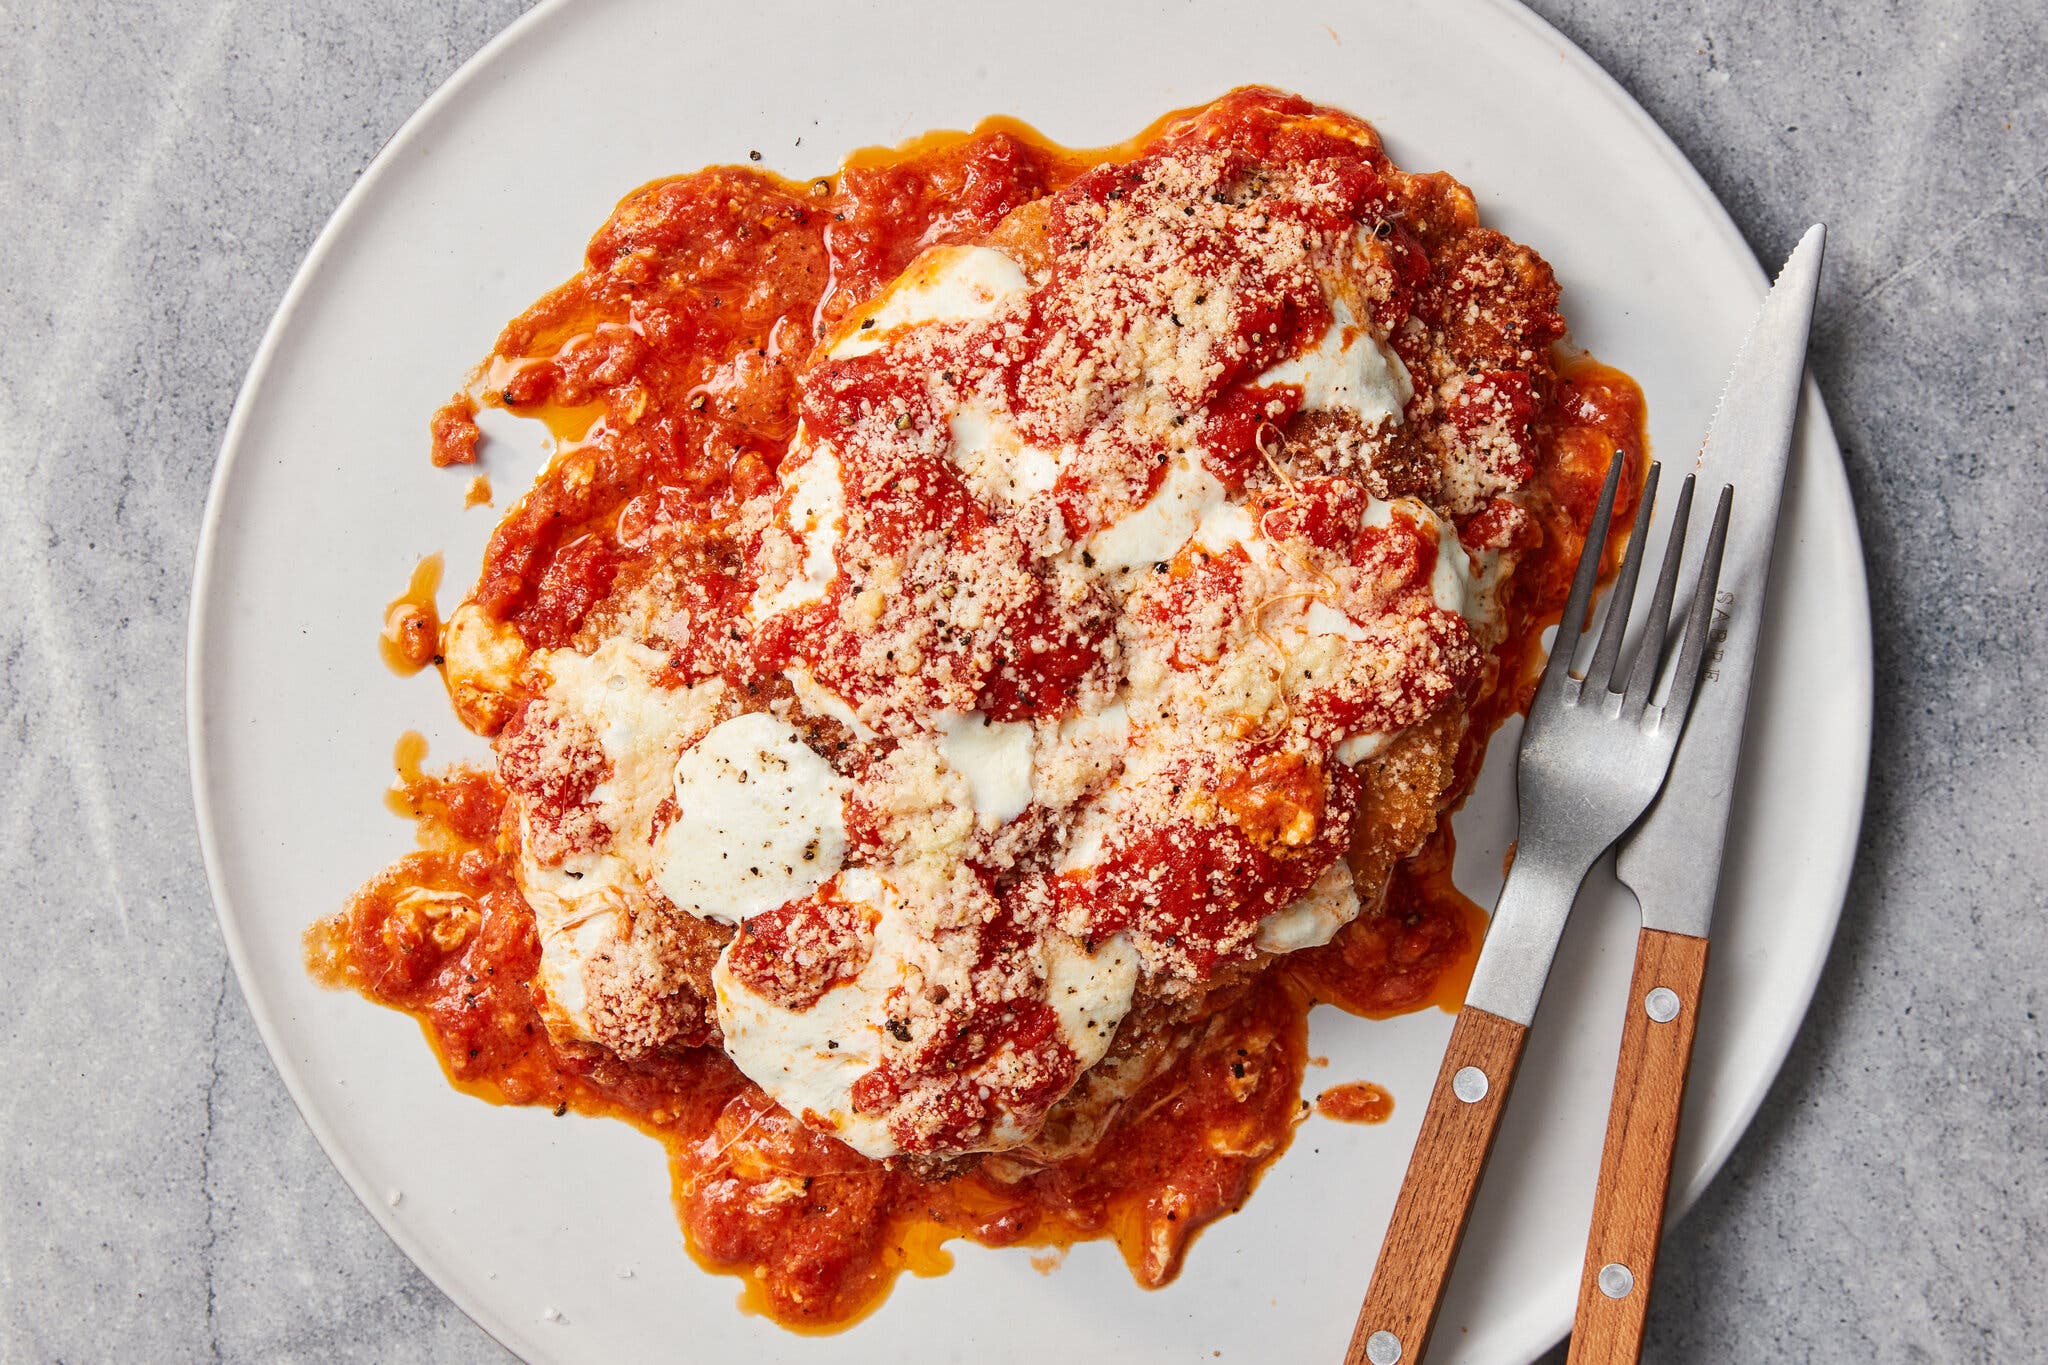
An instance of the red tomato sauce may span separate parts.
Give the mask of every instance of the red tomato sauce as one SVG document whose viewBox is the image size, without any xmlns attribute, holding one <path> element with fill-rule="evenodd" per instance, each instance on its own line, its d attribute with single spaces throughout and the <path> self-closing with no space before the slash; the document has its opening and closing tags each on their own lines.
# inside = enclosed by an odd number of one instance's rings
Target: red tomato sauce
<svg viewBox="0 0 2048 1365">
<path fill-rule="evenodd" d="M 1317 1096 L 1314 1107 L 1317 1114 L 1343 1122 L 1370 1124 L 1384 1123 L 1393 1115 L 1393 1097 L 1379 1085 L 1368 1082 L 1347 1082 L 1326 1089 Z"/>
<path fill-rule="evenodd" d="M 392 807 L 417 822 L 421 844 L 307 934 L 308 966 L 319 979 L 415 1015 L 456 1087 L 489 1100 L 626 1119 L 666 1144 L 684 1242 L 701 1264 L 744 1281 L 743 1304 L 797 1331 L 838 1331 L 880 1304 L 896 1274 L 943 1272 L 947 1239 L 1046 1247 L 1110 1237 L 1144 1286 L 1170 1281 L 1199 1228 L 1239 1207 L 1310 1108 L 1301 1096 L 1308 1009 L 1317 1002 L 1380 1017 L 1462 1000 L 1486 916 L 1451 883 L 1454 840 L 1447 820 L 1394 872 L 1388 896 L 1323 947 L 1292 955 L 1243 986 L 1223 990 L 1180 1059 L 1129 1100 L 1106 1136 L 1088 1155 L 1034 1168 L 1003 1156 L 968 1165 L 870 1161 L 782 1113 L 714 1047 L 688 1048 L 630 1064 L 600 1049 L 551 1039 L 530 991 L 540 955 L 533 917 L 514 885 L 499 780 L 478 770 L 426 773 L 417 736 L 401 743 Z M 1171 117 L 1126 145 L 1089 152 L 1060 148 L 1006 119 L 853 156 L 838 174 L 803 183 L 729 166 L 655 182 L 628 196 L 590 243 L 583 271 L 511 322 L 477 377 L 483 403 L 546 421 L 558 456 L 490 538 L 474 596 L 536 648 L 568 644 L 619 575 L 638 572 L 655 528 L 687 527 L 702 552 L 705 620 L 744 605 L 743 549 L 719 542 L 720 510 L 769 486 L 796 424 L 797 377 L 820 338 L 932 244 L 979 239 L 1013 209 L 1087 175 L 1100 194 L 1127 191 L 1118 172 Z M 1459 528 L 1467 543 L 1530 547 L 1506 594 L 1510 638 L 1486 660 L 1487 680 L 1458 756 L 1457 795 L 1469 788 L 1494 727 L 1527 703 L 1611 454 L 1624 452 L 1631 472 L 1617 517 L 1628 515 L 1645 461 L 1643 398 L 1625 375 L 1584 360 L 1563 362 L 1552 393 L 1509 374 L 1490 399 L 1533 422 L 1533 468 L 1522 511 L 1490 506 Z M 1423 177 L 1404 203 L 1368 173 L 1348 193 L 1400 216 L 1382 227 L 1408 286 L 1378 325 L 1398 325 L 1430 268 L 1422 241 L 1455 197 L 1448 177 Z M 1057 708 L 1091 648 L 1075 640 L 1011 674 L 1014 695 L 982 694 L 979 704 L 1003 718 Z M 462 395 L 433 417 L 431 457 L 440 465 L 476 459 L 475 399 Z M 760 924 L 760 973 L 771 973 L 778 934 L 811 933 L 839 944 L 852 971 L 858 926 L 826 919 Z M 1279 354 L 1325 322 L 1275 302 L 1243 320 Z M 1248 155 L 1314 152 L 1261 146 L 1270 126 L 1223 119 Z M 703 676 L 721 670 L 715 650 L 676 667 Z M 1278 901 L 1256 893 L 1240 911 L 1249 925 Z M 1224 448 L 1251 451 L 1257 424 L 1248 420 Z M 1133 903 L 1118 914 L 1193 913 Z M 1239 91 L 1228 109 L 1274 97 Z M 1409 547 L 1425 575 L 1433 546 Z M 791 980 L 796 995 L 825 985 Z"/>
<path fill-rule="evenodd" d="M 379 643 L 383 660 L 392 671 L 406 677 L 418 672 L 431 663 L 438 664 L 440 629 L 436 598 L 442 574 L 442 555 L 430 553 L 417 563 L 404 592 L 387 606 Z"/>
</svg>

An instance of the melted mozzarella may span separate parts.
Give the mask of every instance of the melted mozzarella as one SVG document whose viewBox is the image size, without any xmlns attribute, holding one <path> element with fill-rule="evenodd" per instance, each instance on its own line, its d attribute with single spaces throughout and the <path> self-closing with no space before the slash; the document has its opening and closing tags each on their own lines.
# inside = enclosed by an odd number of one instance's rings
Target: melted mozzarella
<svg viewBox="0 0 2048 1365">
<path fill-rule="evenodd" d="M 999 826 L 1021 815 L 1031 803 L 1034 741 L 1033 727 L 1027 722 L 994 722 L 980 712 L 945 715 L 938 720 L 938 751 L 947 764 L 966 779 L 977 815 L 986 823 Z"/>
<path fill-rule="evenodd" d="M 1373 498 L 1362 520 L 1369 526 L 1386 526 L 1397 509 L 1420 525 L 1434 527 L 1439 547 L 1431 580 L 1431 597 L 1440 610 L 1463 617 L 1473 626 L 1485 625 L 1495 608 L 1490 589 L 1482 590 L 1471 560 L 1460 541 L 1453 525 L 1439 517 L 1429 505 L 1411 496 L 1385 501 Z"/>
<path fill-rule="evenodd" d="M 1131 807 L 1147 781 L 1173 760 L 1173 755 L 1142 728 L 1135 729 L 1135 740 L 1122 750 L 1122 764 L 1113 778 L 1073 814 L 1068 837 L 1054 869 L 1059 875 L 1087 876 L 1103 862 L 1109 840 L 1131 815 Z M 1127 732 L 1128 720 L 1120 714 L 1109 735 L 1120 738 Z"/>
<path fill-rule="evenodd" d="M 1230 505 L 1226 487 L 1204 467 L 1199 452 L 1184 453 L 1168 468 L 1149 500 L 1123 517 L 1091 535 L 1083 545 L 1099 573 L 1109 573 L 1169 561 L 1208 519 L 1220 517 L 1224 508 Z"/>
<path fill-rule="evenodd" d="M 522 855 L 515 874 L 522 894 L 532 911 L 542 950 L 537 974 L 537 1006 L 549 1033 L 556 1038 L 595 1042 L 597 1036 L 590 1016 L 586 973 L 617 945 L 631 921 L 629 908 L 637 887 L 624 860 L 612 854 L 574 853 L 557 866 L 542 865 L 531 857 L 522 825 Z"/>
<path fill-rule="evenodd" d="M 1116 1030 L 1132 1002 L 1139 972 L 1139 956 L 1125 935 L 1116 934 L 1090 955 L 1077 940 L 1058 935 L 1045 939 L 1048 1001 L 1056 1015 L 1062 1040 L 1075 1054 L 1082 1072 L 1095 1065 L 1107 1051 Z"/>
<path fill-rule="evenodd" d="M 837 571 L 836 555 L 845 527 L 844 490 L 838 461 L 829 447 L 808 445 L 800 435 L 781 465 L 779 476 L 790 497 L 786 529 L 802 547 L 801 568 L 772 590 L 765 583 L 749 606 L 755 620 L 823 600 Z"/>
<path fill-rule="evenodd" d="M 1127 706 L 1120 699 L 1092 711 L 1079 712 L 1055 724 L 1043 725 L 1034 753 L 1033 798 L 1057 817 L 1069 811 L 1121 768 L 1131 735 Z"/>
<path fill-rule="evenodd" d="M 641 879 L 654 876 L 649 843 L 655 813 L 670 790 L 669 773 L 677 753 L 708 730 L 726 689 L 718 680 L 686 688 L 665 687 L 654 680 L 668 669 L 666 656 L 627 637 L 613 637 L 588 656 L 564 648 L 534 655 L 545 695 L 590 727 L 611 771 L 588 795 L 614 837 L 608 849 L 573 852 L 555 866 L 535 860 L 523 813 L 517 881 L 533 912 L 542 950 L 538 974 L 543 1020 L 556 1037 L 590 1040 L 596 1038 L 589 1012 L 587 973 L 606 958 L 629 930 L 635 905 L 645 902 Z"/>
<path fill-rule="evenodd" d="M 881 1120 L 855 1111 L 850 1094 L 855 1081 L 880 1064 L 887 995 L 904 984 L 904 916 L 892 887 L 868 869 L 849 869 L 838 876 L 837 896 L 877 911 L 871 956 L 856 979 L 827 991 L 806 1010 L 791 1010 L 761 995 L 733 977 L 728 968 L 730 945 L 720 956 L 712 972 L 718 1016 L 728 1057 L 787 1111 L 829 1131 L 867 1157 L 896 1155 L 898 1147 Z"/>
<path fill-rule="evenodd" d="M 1475 591 L 1471 562 L 1454 531 L 1448 524 L 1440 525 L 1442 535 L 1431 581 L 1432 598 L 1440 609 L 1474 621 L 1486 613 Z"/>
<path fill-rule="evenodd" d="M 684 747 L 706 733 L 726 688 L 718 680 L 687 688 L 662 687 L 653 680 L 668 670 L 667 656 L 628 637 L 618 635 L 587 656 L 566 649 L 546 652 L 538 658 L 548 678 L 547 694 L 584 720 L 594 730 L 612 773 L 590 793 L 623 850 L 646 845 L 654 812 L 669 791 L 673 763 Z"/>
<path fill-rule="evenodd" d="M 1071 835 L 1061 853 L 1056 869 L 1061 876 L 1088 876 L 1102 860 L 1106 851 L 1108 836 L 1117 829 L 1114 817 L 1100 802 L 1083 808 L 1073 826 Z"/>
<path fill-rule="evenodd" d="M 1355 765 L 1379 754 L 1390 744 L 1394 736 L 1386 732 L 1365 732 L 1349 735 L 1334 748 L 1335 758 L 1347 765 Z"/>
<path fill-rule="evenodd" d="M 1375 337 L 1369 329 L 1357 324 L 1348 308 L 1340 299 L 1331 302 L 1333 322 L 1313 347 L 1261 373 L 1256 382 L 1261 385 L 1295 385 L 1303 391 L 1302 410 L 1351 412 L 1367 430 L 1400 420 L 1413 393 L 1412 379 L 1398 355 Z"/>
<path fill-rule="evenodd" d="M 1312 600 L 1304 615 L 1304 625 L 1310 636 L 1337 636 L 1350 641 L 1360 641 L 1367 638 L 1364 630 L 1342 612 L 1320 600 Z"/>
<path fill-rule="evenodd" d="M 800 710 L 811 715 L 832 719 L 847 727 L 857 740 L 866 741 L 876 738 L 877 732 L 863 722 L 848 702 L 838 694 L 817 681 L 808 668 L 798 664 L 784 670 L 784 677 L 790 683 Z"/>
<path fill-rule="evenodd" d="M 1024 440 L 1009 418 L 973 401 L 965 402 L 948 416 L 951 461 L 962 471 L 975 494 L 987 503 L 1016 505 L 1052 488 L 1062 467 L 1058 456 Z"/>
<path fill-rule="evenodd" d="M 721 955 L 712 975 L 725 1050 L 738 1067 L 789 1112 L 829 1132 L 871 1159 L 899 1155 L 901 1148 L 880 1117 L 855 1111 L 851 1095 L 854 1084 L 881 1062 L 893 994 L 907 987 L 916 971 L 914 963 L 931 948 L 916 936 L 894 887 L 870 869 L 854 868 L 839 874 L 836 895 L 876 912 L 872 951 L 857 978 L 827 991 L 807 1009 L 791 1010 L 753 991 L 728 971 L 729 946 Z M 1040 941 L 1048 995 L 1062 1039 L 1085 1069 L 1101 1059 L 1132 1000 L 1138 973 L 1137 953 L 1118 934 L 1091 954 L 1061 934 Z M 1018 1122 L 998 1122 L 984 1149 L 999 1150 L 1026 1142 L 1033 1133 Z"/>
<path fill-rule="evenodd" d="M 1121 701 L 1113 701 L 1095 710 L 1077 713 L 1061 721 L 1058 730 L 1060 740 L 1081 743 L 1104 742 L 1120 748 L 1128 742 L 1132 729 L 1127 705 Z"/>
<path fill-rule="evenodd" d="M 524 641 L 514 626 L 494 620 L 481 606 L 467 600 L 455 609 L 442 630 L 440 648 L 443 659 L 443 677 L 452 702 L 464 723 L 481 733 L 493 733 L 511 712 L 513 694 L 529 653 Z"/>
<path fill-rule="evenodd" d="M 1028 288 L 1030 282 L 1015 261 L 997 249 L 980 246 L 942 246 L 928 249 L 864 312 L 857 314 L 850 329 L 833 344 L 828 353 L 833 359 L 860 356 L 880 349 L 896 332 L 919 325 L 973 320 L 991 315 L 1005 299 Z"/>
<path fill-rule="evenodd" d="M 1327 944 L 1342 927 L 1356 918 L 1361 908 L 1350 864 L 1340 858 L 1296 902 L 1260 921 L 1257 946 L 1267 953 L 1282 954 Z"/>
<path fill-rule="evenodd" d="M 1419 521 L 1434 524 L 1438 537 L 1438 551 L 1431 580 L 1431 596 L 1439 609 L 1462 617 L 1474 627 L 1485 626 L 1496 609 L 1489 584 L 1483 587 L 1453 525 L 1437 516 L 1426 504 L 1411 499 L 1404 501 Z"/>
<path fill-rule="evenodd" d="M 1476 554 L 1466 551 L 1451 524 L 1439 521 L 1440 538 L 1439 556 L 1432 579 L 1432 598 L 1442 610 L 1459 613 L 1486 639 L 1486 632 L 1502 624 L 1498 594 L 1504 580 L 1505 561 L 1498 550 L 1482 550 Z"/>
<path fill-rule="evenodd" d="M 1193 538 L 1196 545 L 1213 554 L 1221 554 L 1241 545 L 1255 562 L 1263 562 L 1266 550 L 1248 510 L 1241 502 L 1227 501 L 1206 510 L 1195 528 Z"/>
<path fill-rule="evenodd" d="M 746 713 L 720 724 L 676 761 L 673 788 L 679 815 L 662 833 L 656 848 L 658 886 L 677 907 L 701 918 L 733 922 L 811 892 L 840 869 L 847 848 L 843 806 L 848 784 L 786 724 L 765 713 Z"/>
</svg>

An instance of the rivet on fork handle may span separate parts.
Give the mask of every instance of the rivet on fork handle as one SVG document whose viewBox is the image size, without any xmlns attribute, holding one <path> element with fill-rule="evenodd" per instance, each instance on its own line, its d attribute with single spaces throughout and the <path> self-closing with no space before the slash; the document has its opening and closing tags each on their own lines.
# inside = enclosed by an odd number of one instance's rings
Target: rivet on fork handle
<svg viewBox="0 0 2048 1365">
<path fill-rule="evenodd" d="M 1346 1358 L 1347 1365 L 1414 1365 L 1426 1352 L 1447 1277 L 1466 1229 L 1475 1191 L 1491 1151 L 1526 1036 L 1524 1025 L 1469 1006 L 1458 1016 L 1417 1142 Z"/>
</svg>

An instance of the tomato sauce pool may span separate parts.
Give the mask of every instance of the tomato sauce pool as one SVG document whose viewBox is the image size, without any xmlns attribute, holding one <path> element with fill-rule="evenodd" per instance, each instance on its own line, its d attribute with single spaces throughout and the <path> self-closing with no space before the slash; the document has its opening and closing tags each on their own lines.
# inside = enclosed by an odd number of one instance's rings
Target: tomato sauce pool
<svg viewBox="0 0 2048 1365">
<path fill-rule="evenodd" d="M 1106 1138 L 1086 1156 L 1031 1169 L 872 1162 L 785 1116 L 714 1047 L 628 1063 L 600 1050 L 555 1043 L 542 1025 L 530 994 L 541 948 L 500 833 L 504 792 L 484 771 L 427 772 L 422 741 L 401 742 L 392 806 L 419 825 L 419 845 L 307 934 L 308 966 L 318 978 L 415 1015 L 456 1087 L 492 1101 L 623 1118 L 666 1144 L 679 1220 L 692 1256 L 745 1282 L 741 1303 L 797 1331 L 838 1331 L 879 1305 L 896 1274 L 943 1272 L 947 1239 L 1056 1248 L 1086 1239 L 1113 1238 L 1141 1284 L 1167 1283 L 1199 1228 L 1238 1207 L 1311 1109 L 1301 1096 L 1308 1011 L 1317 1002 L 1370 1016 L 1458 1006 L 1486 918 L 1451 882 L 1454 841 L 1447 820 L 1393 874 L 1388 896 L 1323 947 L 1290 956 L 1233 995 L 1176 1064 L 1135 1096 Z M 820 338 L 930 245 L 982 237 L 1015 207 L 1053 192 L 1092 166 L 1135 156 L 1155 130 L 1113 149 L 1064 150 L 1014 122 L 993 119 L 971 133 L 934 133 L 896 149 L 856 153 L 836 175 L 798 183 L 744 167 L 720 167 L 651 184 L 628 196 L 590 243 L 585 269 L 510 323 L 470 390 L 483 404 L 545 420 L 558 442 L 556 458 L 491 537 L 475 599 L 538 648 L 566 645 L 619 575 L 635 573 L 636 529 L 659 517 L 704 516 L 768 486 L 795 427 L 796 378 Z M 1629 456 L 1629 503 L 1644 463 L 1643 399 L 1628 377 L 1582 359 L 1561 361 L 1559 381 L 1536 413 L 1537 469 L 1526 500 L 1542 536 L 1510 583 L 1508 639 L 1458 755 L 1458 793 L 1470 787 L 1494 727 L 1526 704 L 1611 454 Z M 436 567 L 425 566 L 388 621 L 386 656 L 401 670 L 425 666 Z M 431 455 L 442 466 L 476 461 L 476 397 L 464 396 L 434 416 Z M 1424 196 L 1408 212 L 1438 212 L 1442 195 Z"/>
</svg>

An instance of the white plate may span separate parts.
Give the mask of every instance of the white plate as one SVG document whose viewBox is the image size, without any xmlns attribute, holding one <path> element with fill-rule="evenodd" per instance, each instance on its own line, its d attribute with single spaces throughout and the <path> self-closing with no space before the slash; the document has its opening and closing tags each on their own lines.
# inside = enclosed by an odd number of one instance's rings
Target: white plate
<svg viewBox="0 0 2048 1365">
<path fill-rule="evenodd" d="M 1071 145 L 1105 144 L 1240 82 L 1272 82 L 1374 119 L 1402 166 L 1449 170 L 1475 187 L 1488 222 L 1541 250 L 1558 270 L 1577 340 L 1642 382 L 1657 449 L 1680 460 L 1695 446 L 1764 281 L 1732 224 L 1676 150 L 1609 78 L 1532 15 L 1490 0 L 1112 5 L 1076 0 L 1005 6 L 755 0 L 729 6 L 547 3 L 491 43 L 406 124 L 347 198 L 295 280 L 253 366 L 225 440 L 200 545 L 190 643 L 190 738 L 200 829 L 225 939 L 257 1023 L 298 1106 L 346 1179 L 403 1249 L 462 1307 L 509 1347 L 534 1360 L 693 1359 L 1127 1361 L 1337 1359 L 1346 1340 L 1450 1024 L 1441 1012 L 1374 1025 L 1319 1011 L 1312 1048 L 1334 1059 L 1309 1085 L 1371 1078 L 1396 1095 L 1394 1120 L 1376 1128 L 1309 1122 L 1242 1212 L 1209 1229 L 1167 1290 L 1139 1291 L 1106 1244 L 1081 1246 L 1050 1276 L 1019 1253 L 965 1249 L 948 1277 L 902 1281 L 883 1310 L 841 1336 L 801 1339 L 735 1311 L 736 1281 L 703 1273 L 681 1251 L 661 1149 L 624 1125 L 484 1105 L 450 1090 L 412 1020 L 310 984 L 300 964 L 300 932 L 411 840 L 381 803 L 397 733 L 422 728 L 440 759 L 480 750 L 456 725 L 432 676 L 393 678 L 373 648 L 382 609 L 423 550 L 446 549 L 452 585 L 469 581 L 494 511 L 461 511 L 462 473 L 428 467 L 425 422 L 511 315 L 578 266 L 583 244 L 621 193 L 651 178 L 763 152 L 766 165 L 797 176 L 828 171 L 848 149 L 1012 113 Z M 1817 394 L 1808 389 L 1677 1176 L 1680 1204 L 1696 1197 L 1746 1126 L 1798 1027 L 1839 915 L 1860 815 L 1869 738 L 1871 652 L 1860 549 L 1839 456 Z M 1438 1334 L 1439 1360 L 1527 1361 L 1563 1334 L 1570 1317 L 1633 947 L 1633 902 L 1597 872 L 1565 942 Z M 1459 823 L 1461 883 L 1487 903 L 1512 826 L 1511 728 Z M 526 472 L 494 466 L 501 508 Z"/>
</svg>

